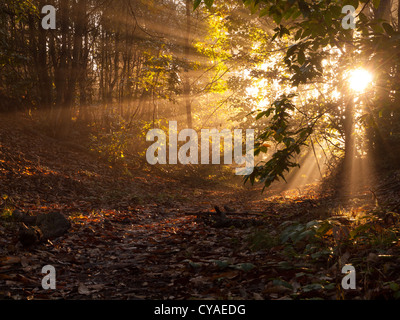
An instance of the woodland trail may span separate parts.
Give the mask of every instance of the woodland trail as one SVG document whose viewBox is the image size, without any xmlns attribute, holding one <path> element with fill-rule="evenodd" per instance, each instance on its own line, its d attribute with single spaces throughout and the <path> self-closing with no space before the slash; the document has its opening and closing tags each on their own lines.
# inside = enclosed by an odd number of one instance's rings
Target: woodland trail
<svg viewBox="0 0 400 320">
<path fill-rule="evenodd" d="M 6 218 L 0 225 L 0 298 L 23 299 L 273 299 L 317 298 L 330 299 L 360 297 L 391 296 L 393 289 L 387 283 L 398 276 L 398 259 L 393 248 L 384 253 L 390 257 L 383 261 L 388 271 L 388 276 L 377 278 L 375 273 L 361 273 L 365 285 L 349 293 L 342 292 L 339 285 L 342 277 L 338 266 L 351 260 L 371 264 L 381 263 L 378 253 L 363 245 L 363 249 L 343 246 L 334 247 L 340 239 L 336 237 L 334 232 L 348 229 L 328 229 L 316 243 L 310 234 L 290 245 L 281 243 L 283 224 L 295 220 L 304 234 L 310 230 L 305 224 L 333 214 L 336 200 L 318 191 L 316 186 L 310 186 L 302 191 L 294 190 L 283 193 L 260 193 L 261 188 L 237 187 L 217 183 L 202 185 L 190 180 L 186 183 L 145 171 L 135 172 L 131 175 L 96 159 L 92 156 L 58 143 L 53 139 L 34 135 L 22 124 L 2 119 L 0 133 L 0 171 L 1 205 L 3 217 L 14 209 L 33 215 L 45 212 L 60 211 L 71 219 L 72 227 L 65 236 L 27 248 L 22 247 L 17 238 L 17 226 Z M 215 205 L 229 208 L 228 217 L 235 220 L 259 222 L 257 226 L 229 227 L 218 228 L 206 217 L 213 214 Z M 41 267 L 51 264 L 55 267 L 57 274 L 57 290 L 44 290 L 41 286 Z M 374 209 L 373 197 L 365 193 L 353 198 L 352 207 L 361 212 Z"/>
</svg>

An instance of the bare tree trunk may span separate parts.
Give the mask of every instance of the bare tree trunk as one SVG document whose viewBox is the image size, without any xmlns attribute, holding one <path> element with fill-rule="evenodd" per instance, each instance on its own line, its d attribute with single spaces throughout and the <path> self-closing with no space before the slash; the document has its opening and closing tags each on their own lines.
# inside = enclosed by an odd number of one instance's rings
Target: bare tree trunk
<svg viewBox="0 0 400 320">
<path fill-rule="evenodd" d="M 64 108 L 71 110 L 73 106 L 75 94 L 76 83 L 78 79 L 78 76 L 81 72 L 82 44 L 84 28 L 84 22 L 86 13 L 85 6 L 86 8 L 85 0 L 78 0 L 78 2 L 74 4 L 73 10 L 73 14 L 75 21 L 75 25 L 73 37 L 73 42 L 72 59 L 70 72 L 68 86 L 67 90 L 65 94 Z"/>
<path fill-rule="evenodd" d="M 351 165 L 355 156 L 355 151 L 354 128 L 354 105 L 352 93 L 348 98 L 346 103 L 344 115 L 345 117 L 344 122 L 345 144 L 345 159 L 344 157 L 345 165 L 345 171 L 351 171 Z"/>
<path fill-rule="evenodd" d="M 42 107 L 46 109 L 51 106 L 51 94 L 52 88 L 47 66 L 47 56 L 48 58 L 47 49 L 47 31 L 39 27 L 38 30 L 38 53 L 37 57 L 38 73 L 41 101 Z M 40 7 L 45 6 L 45 1 L 41 0 L 40 3 Z"/>
<path fill-rule="evenodd" d="M 119 32 L 118 28 L 115 32 L 115 44 L 114 55 L 115 53 L 114 60 L 114 78 L 112 82 L 112 90 L 110 90 L 110 92 L 111 96 L 115 87 L 115 92 L 117 93 L 116 100 L 117 103 L 120 103 L 119 96 L 118 97 L 120 87 L 119 86 L 120 82 L 119 81 L 119 53 L 120 39 Z"/>
<path fill-rule="evenodd" d="M 188 128 L 192 128 L 192 109 L 190 97 L 190 90 L 191 92 L 190 83 L 189 72 L 190 50 L 190 14 L 191 2 L 190 0 L 186 0 L 186 30 L 184 47 L 185 63 L 186 61 L 185 73 L 184 88 L 183 92 L 184 96 L 186 109 L 187 123 Z"/>
<path fill-rule="evenodd" d="M 400 0 L 398 0 L 397 3 L 397 23 L 398 31 L 400 31 Z"/>
<path fill-rule="evenodd" d="M 54 72 L 54 81 L 56 89 L 56 93 L 55 108 L 52 113 L 51 120 L 53 127 L 53 134 L 56 136 L 65 136 L 68 130 L 68 118 L 70 118 L 69 110 L 65 106 L 65 94 L 67 85 L 68 65 L 68 38 L 67 40 L 69 26 L 68 23 L 69 8 L 68 4 L 68 0 L 60 0 L 60 21 L 61 43 L 61 47 L 59 53 L 59 60 L 56 56 L 55 43 L 54 38 L 51 43 L 53 56 Z"/>
<path fill-rule="evenodd" d="M 88 28 L 88 20 L 86 12 L 87 10 L 87 0 L 83 0 L 85 9 L 84 7 L 85 14 L 83 17 L 84 20 L 82 21 L 84 30 L 83 32 L 84 36 L 84 46 L 82 50 L 82 55 L 80 63 L 80 73 L 78 78 L 79 94 L 79 114 L 82 121 L 89 122 L 89 115 L 87 103 L 87 96 L 88 98 L 87 89 L 87 74 L 86 76 L 87 71 L 89 51 L 89 35 L 87 30 Z M 93 42 L 96 37 L 93 37 Z"/>
<path fill-rule="evenodd" d="M 60 0 L 60 16 L 61 24 L 60 22 L 61 28 L 61 46 L 59 56 L 59 64 L 55 68 L 56 101 L 57 107 L 61 106 L 64 101 L 64 96 L 66 84 L 67 64 L 67 43 L 68 21 L 68 0 Z"/>
</svg>

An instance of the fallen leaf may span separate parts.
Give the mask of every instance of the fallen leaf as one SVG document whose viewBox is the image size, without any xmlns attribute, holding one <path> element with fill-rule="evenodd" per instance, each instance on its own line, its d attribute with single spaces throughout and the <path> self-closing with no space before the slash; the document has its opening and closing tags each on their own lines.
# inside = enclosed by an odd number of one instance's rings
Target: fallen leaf
<svg viewBox="0 0 400 320">
<path fill-rule="evenodd" d="M 88 287 L 92 290 L 91 293 L 97 292 L 103 289 L 106 286 L 103 284 L 93 284 L 95 285 L 91 285 Z"/>
<path fill-rule="evenodd" d="M 256 300 L 264 300 L 264 298 L 258 293 L 253 293 L 253 299 Z"/>
<path fill-rule="evenodd" d="M 8 256 L 6 257 L 0 258 L 0 263 L 4 265 L 20 263 L 21 262 L 21 258 L 20 257 L 12 256 Z"/>
<path fill-rule="evenodd" d="M 78 293 L 85 295 L 89 295 L 91 292 L 85 284 L 81 283 L 80 282 L 78 289 Z"/>
<path fill-rule="evenodd" d="M 21 261 L 20 261 L 23 268 L 26 268 L 29 264 L 28 260 L 24 255 L 21 259 Z"/>
</svg>

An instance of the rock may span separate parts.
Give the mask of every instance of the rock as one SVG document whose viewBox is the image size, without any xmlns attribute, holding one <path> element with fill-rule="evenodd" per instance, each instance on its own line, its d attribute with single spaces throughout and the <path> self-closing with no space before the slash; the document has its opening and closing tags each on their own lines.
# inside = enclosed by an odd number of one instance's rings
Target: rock
<svg viewBox="0 0 400 320">
<path fill-rule="evenodd" d="M 41 241 L 43 237 L 43 235 L 40 229 L 36 227 L 29 226 L 29 227 L 22 223 L 22 225 L 19 231 L 18 238 L 22 245 L 26 247 L 28 247 L 37 243 Z"/>
<path fill-rule="evenodd" d="M 60 236 L 67 232 L 71 226 L 70 222 L 64 215 L 59 212 L 49 212 L 51 213 L 37 215 L 36 224 L 41 230 L 44 238 L 48 239 L 52 239 Z"/>
<path fill-rule="evenodd" d="M 19 231 L 18 237 L 20 242 L 25 246 L 29 246 L 49 239 L 53 239 L 58 237 L 66 233 L 71 226 L 70 222 L 64 215 L 59 212 L 49 212 L 51 213 L 41 214 L 37 216 L 18 215 L 20 214 L 15 215 L 22 224 Z"/>
<path fill-rule="evenodd" d="M 13 219 L 18 220 L 16 221 L 21 221 L 23 218 L 23 214 L 20 210 L 16 209 L 12 212 L 12 215 Z"/>
<path fill-rule="evenodd" d="M 34 225 L 36 221 L 36 217 L 35 216 L 31 216 L 25 213 L 23 213 L 17 209 L 13 211 L 12 215 L 13 219 L 17 221 L 22 222 L 27 225 Z"/>
</svg>

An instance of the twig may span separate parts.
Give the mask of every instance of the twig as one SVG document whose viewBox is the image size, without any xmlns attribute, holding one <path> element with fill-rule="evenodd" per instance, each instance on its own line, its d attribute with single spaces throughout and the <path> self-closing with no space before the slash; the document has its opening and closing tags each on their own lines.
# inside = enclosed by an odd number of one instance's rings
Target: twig
<svg viewBox="0 0 400 320">
<path fill-rule="evenodd" d="M 370 0 L 368 0 L 364 5 L 360 11 L 355 17 L 356 18 L 360 15 L 365 8 L 370 2 Z"/>
<path fill-rule="evenodd" d="M 371 189 L 368 190 L 372 193 L 372 194 L 375 200 L 375 204 L 378 208 L 379 206 L 379 202 L 377 196 L 373 190 Z"/>
</svg>

